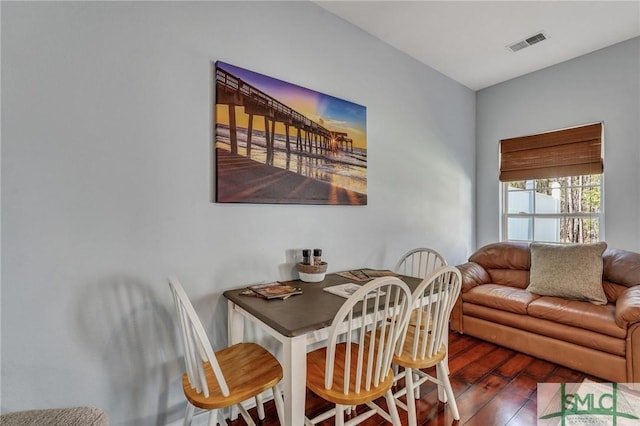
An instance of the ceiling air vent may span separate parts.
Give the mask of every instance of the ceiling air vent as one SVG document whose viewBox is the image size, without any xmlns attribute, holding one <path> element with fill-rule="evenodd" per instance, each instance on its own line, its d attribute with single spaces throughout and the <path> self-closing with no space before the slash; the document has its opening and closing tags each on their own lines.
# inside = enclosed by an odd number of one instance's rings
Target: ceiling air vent
<svg viewBox="0 0 640 426">
<path fill-rule="evenodd" d="M 512 44 L 507 47 L 513 52 L 516 52 L 537 43 L 546 40 L 547 36 L 542 32 L 533 35 L 525 39 Z"/>
</svg>

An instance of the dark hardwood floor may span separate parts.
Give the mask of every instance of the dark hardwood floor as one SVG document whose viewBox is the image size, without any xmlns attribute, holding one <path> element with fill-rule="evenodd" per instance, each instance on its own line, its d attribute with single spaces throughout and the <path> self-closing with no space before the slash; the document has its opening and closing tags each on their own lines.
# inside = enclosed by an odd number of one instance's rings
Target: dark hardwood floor
<svg viewBox="0 0 640 426">
<path fill-rule="evenodd" d="M 421 398 L 416 402 L 419 425 L 496 426 L 532 426 L 536 424 L 536 385 L 541 382 L 560 383 L 582 382 L 585 378 L 601 382 L 602 380 L 555 364 L 532 357 L 464 335 L 452 333 L 449 339 L 449 358 L 450 378 L 460 414 L 460 420 L 455 422 L 447 406 L 438 402 L 436 385 L 427 381 L 421 388 Z M 310 417 L 329 408 L 329 404 L 307 391 L 305 413 Z M 275 426 L 279 425 L 273 402 L 265 403 L 266 419 L 261 422 L 255 421 L 261 426 Z M 367 426 L 390 425 L 385 420 L 376 415 L 361 424 Z M 230 423 L 231 426 L 239 426 L 247 424 L 240 418 Z M 402 424 L 406 424 L 407 414 L 399 408 Z M 333 417 L 320 424 L 324 426 L 333 425 Z M 257 420 L 256 412 L 253 408 L 250 413 Z M 386 407 L 383 398 L 379 405 Z"/>
</svg>

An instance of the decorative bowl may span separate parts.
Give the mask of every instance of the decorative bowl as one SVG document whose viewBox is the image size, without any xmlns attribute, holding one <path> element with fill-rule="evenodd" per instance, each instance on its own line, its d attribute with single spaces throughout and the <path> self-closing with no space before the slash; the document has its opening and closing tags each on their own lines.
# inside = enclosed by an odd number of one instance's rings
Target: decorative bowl
<svg viewBox="0 0 640 426">
<path fill-rule="evenodd" d="M 305 282 L 319 282 L 324 280 L 328 264 L 327 262 L 322 262 L 318 265 L 313 265 L 305 264 L 298 262 L 296 264 L 296 268 L 299 273 L 300 279 Z"/>
</svg>

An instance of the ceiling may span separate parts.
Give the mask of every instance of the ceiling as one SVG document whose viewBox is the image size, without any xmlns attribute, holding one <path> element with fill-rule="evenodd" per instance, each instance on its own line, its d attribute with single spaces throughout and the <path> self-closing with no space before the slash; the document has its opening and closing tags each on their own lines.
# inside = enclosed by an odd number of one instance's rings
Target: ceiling
<svg viewBox="0 0 640 426">
<path fill-rule="evenodd" d="M 473 90 L 478 90 L 594 51 L 640 35 L 640 0 L 627 1 L 314 1 L 321 7 Z M 513 53 L 507 46 L 523 40 L 541 31 L 548 39 Z"/>
</svg>

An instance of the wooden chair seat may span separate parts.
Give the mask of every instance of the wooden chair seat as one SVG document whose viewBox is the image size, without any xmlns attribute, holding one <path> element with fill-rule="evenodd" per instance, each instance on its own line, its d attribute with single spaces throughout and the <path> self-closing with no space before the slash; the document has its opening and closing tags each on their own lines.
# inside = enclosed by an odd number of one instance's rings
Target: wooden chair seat
<svg viewBox="0 0 640 426">
<path fill-rule="evenodd" d="M 224 396 L 219 386 L 212 368 L 208 361 L 204 362 L 205 373 L 209 389 L 209 397 L 205 397 L 203 393 L 199 393 L 191 386 L 187 374 L 183 374 L 183 385 L 185 396 L 193 406 L 205 409 L 217 409 L 240 403 L 274 387 L 279 383 L 283 376 L 283 371 L 281 365 L 273 355 L 261 346 L 254 343 L 240 343 L 215 352 L 215 354 L 230 391 L 230 396 Z"/>
<path fill-rule="evenodd" d="M 395 354 L 393 362 L 406 368 L 420 369 L 424 369 L 432 367 L 444 360 L 447 355 L 447 348 L 443 343 L 440 348 L 440 349 L 431 356 L 418 356 L 414 358 L 414 354 L 413 350 L 414 344 L 414 340 L 418 338 L 418 346 L 422 345 L 423 335 L 422 333 L 416 333 L 415 327 L 408 327 L 406 334 L 406 338 L 400 353 Z"/>
<path fill-rule="evenodd" d="M 394 377 L 392 369 L 390 367 L 387 375 L 378 386 L 367 391 L 363 389 L 358 392 L 355 391 L 356 375 L 356 358 L 358 351 L 356 343 L 351 344 L 351 364 L 349 393 L 343 393 L 344 381 L 345 363 L 347 344 L 341 343 L 336 346 L 336 360 L 334 364 L 334 387 L 330 389 L 325 389 L 326 353 L 326 348 L 322 348 L 314 351 L 307 354 L 307 386 L 312 392 L 328 401 L 344 405 L 353 406 L 365 403 L 376 399 L 384 395 L 392 386 Z M 366 371 L 364 368 L 361 374 L 363 383 L 365 380 L 364 375 Z M 368 358 L 366 354 L 362 363 L 366 364 Z"/>
<path fill-rule="evenodd" d="M 430 328 L 432 324 L 432 320 L 429 316 L 427 312 L 419 308 L 412 311 L 409 322 L 409 327 L 416 327 L 419 323 L 419 327 L 422 328 L 426 327 Z"/>
</svg>

